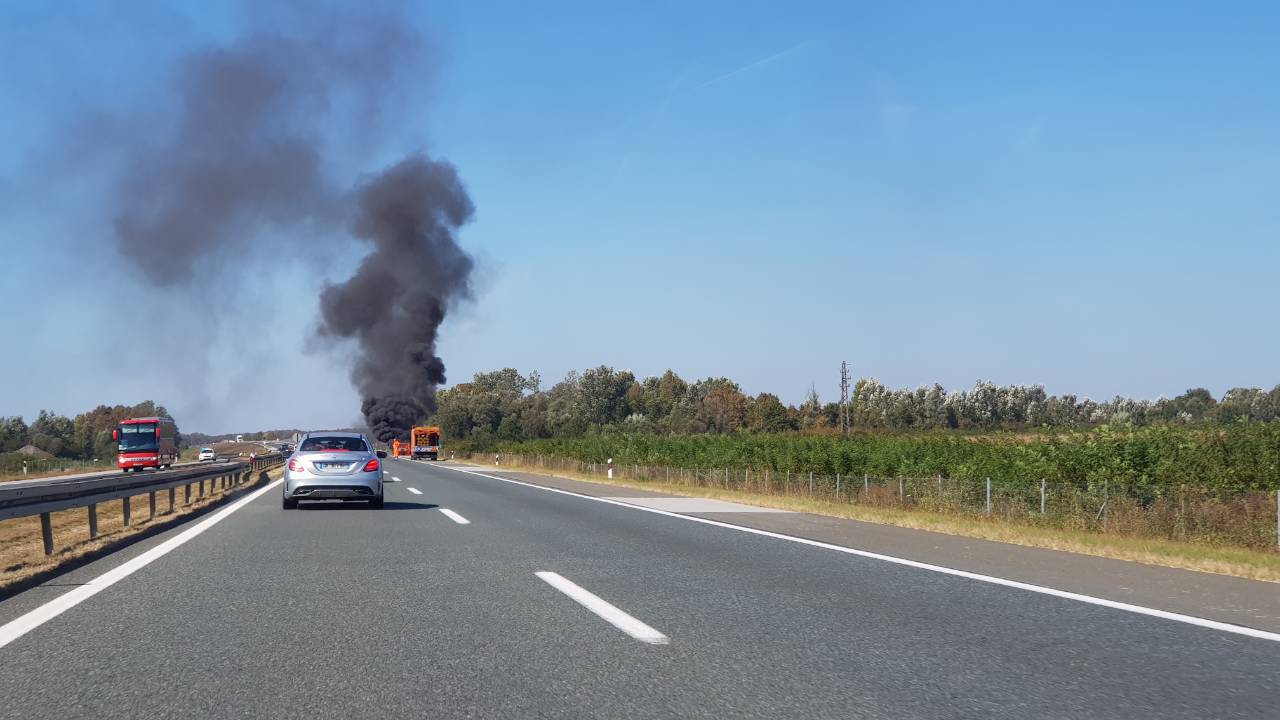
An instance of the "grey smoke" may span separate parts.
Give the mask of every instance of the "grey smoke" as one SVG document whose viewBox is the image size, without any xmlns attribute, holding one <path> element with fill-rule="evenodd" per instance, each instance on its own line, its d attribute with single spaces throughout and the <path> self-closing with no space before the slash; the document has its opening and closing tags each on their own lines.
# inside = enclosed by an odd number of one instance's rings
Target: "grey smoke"
<svg viewBox="0 0 1280 720">
<path fill-rule="evenodd" d="M 328 177 L 326 162 L 361 140 L 359 133 L 348 132 L 335 144 L 332 127 L 376 116 L 384 105 L 403 91 L 404 73 L 398 71 L 417 62 L 422 43 L 399 22 L 373 14 L 353 19 L 320 16 L 308 18 L 292 15 L 285 19 L 289 35 L 273 29 L 259 30 L 228 46 L 202 49 L 183 58 L 176 70 L 166 102 L 175 102 L 171 129 L 159 143 L 142 136 L 128 152 L 125 172 L 117 184 L 117 208 L 114 225 L 119 251 L 153 283 L 184 284 L 202 260 L 220 261 L 269 238 L 297 230 L 303 225 L 338 222 L 347 180 Z M 159 107 L 138 108 L 138 119 L 153 124 L 165 118 Z"/>
<path fill-rule="evenodd" d="M 469 282 L 473 261 L 456 242 L 456 230 L 470 219 L 474 209 L 452 165 L 415 155 L 386 170 L 361 188 L 353 234 L 371 242 L 374 248 L 347 282 L 326 288 L 321 295 L 321 336 L 356 340 L 359 352 L 351 377 L 363 398 L 362 410 L 377 439 L 406 438 L 409 428 L 435 410 L 435 387 L 445 382 L 444 365 L 436 350 L 437 330 L 452 302 L 470 296 Z"/>
<path fill-rule="evenodd" d="M 231 44 L 192 52 L 179 63 L 168 89 L 152 107 L 131 109 L 149 127 L 120 150 L 124 169 L 115 184 L 113 222 L 116 247 L 128 264 L 165 292 L 184 293 L 199 269 L 224 266 L 247 255 L 288 256 L 290 248 L 332 249 L 335 242 L 371 244 L 371 251 L 348 281 L 323 289 L 318 334 L 323 339 L 353 339 L 358 352 L 350 375 L 361 396 L 364 415 L 381 439 L 407 435 L 408 428 L 434 410 L 435 387 L 444 381 L 444 365 L 436 350 L 437 330 L 452 302 L 469 296 L 470 257 L 456 244 L 455 232 L 474 211 L 453 166 L 414 154 L 354 188 L 352 176 L 336 177 L 334 168 L 371 153 L 385 125 L 412 123 L 416 119 L 391 111 L 423 83 L 423 44 L 402 19 L 362 9 L 349 15 L 303 6 L 285 6 L 285 17 L 260 18 L 262 28 Z M 344 257 L 343 252 L 310 252 L 307 257 Z"/>
</svg>

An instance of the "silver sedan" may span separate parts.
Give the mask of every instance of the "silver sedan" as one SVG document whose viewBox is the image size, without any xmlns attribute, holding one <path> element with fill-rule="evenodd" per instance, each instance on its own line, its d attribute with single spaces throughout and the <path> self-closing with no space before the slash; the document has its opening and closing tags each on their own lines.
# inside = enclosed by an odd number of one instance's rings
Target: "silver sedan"
<svg viewBox="0 0 1280 720">
<path fill-rule="evenodd" d="M 282 505 L 284 509 L 297 508 L 299 500 L 326 500 L 365 501 L 373 508 L 382 508 L 384 503 L 382 459 L 386 456 L 384 452 L 374 450 L 371 442 L 363 434 L 346 432 L 308 433 L 288 461 L 284 476 Z"/>
</svg>

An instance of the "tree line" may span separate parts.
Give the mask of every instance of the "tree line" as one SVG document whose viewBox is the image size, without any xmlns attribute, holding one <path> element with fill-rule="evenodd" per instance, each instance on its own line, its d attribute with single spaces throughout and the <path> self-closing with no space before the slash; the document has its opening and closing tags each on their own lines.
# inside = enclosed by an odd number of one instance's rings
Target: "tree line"
<svg viewBox="0 0 1280 720">
<path fill-rule="evenodd" d="M 30 444 L 57 457 L 88 460 L 116 457 L 117 444 L 112 438 L 112 431 L 120 420 L 136 417 L 169 416 L 164 406 L 148 400 L 132 406 L 122 405 L 109 406 L 102 405 L 71 418 L 43 409 L 29 426 L 21 416 L 0 417 L 0 452 L 12 452 Z"/>
<path fill-rule="evenodd" d="M 537 372 L 524 375 L 512 368 L 475 374 L 473 380 L 440 391 L 434 420 L 448 437 L 483 442 L 578 436 L 595 432 L 627 432 L 665 435 L 793 432 L 831 433 L 842 426 L 840 403 L 821 400 L 815 389 L 798 405 L 785 404 L 774 393 L 745 394 L 737 383 L 725 377 L 686 381 L 670 369 L 662 375 L 637 379 L 632 372 L 603 366 L 573 372 L 545 391 Z M 1258 388 L 1234 388 L 1217 399 L 1205 388 L 1193 388 L 1176 397 L 1147 400 L 1118 397 L 1100 402 L 1071 395 L 1049 395 L 1041 385 L 999 385 L 981 380 L 971 389 L 948 392 L 939 384 L 912 389 L 891 389 L 872 377 L 855 383 L 849 405 L 850 423 L 855 430 L 1023 430 L 1043 428 L 1079 429 L 1101 425 L 1226 424 L 1244 421 L 1270 422 L 1280 417 L 1280 384 L 1268 391 Z"/>
</svg>

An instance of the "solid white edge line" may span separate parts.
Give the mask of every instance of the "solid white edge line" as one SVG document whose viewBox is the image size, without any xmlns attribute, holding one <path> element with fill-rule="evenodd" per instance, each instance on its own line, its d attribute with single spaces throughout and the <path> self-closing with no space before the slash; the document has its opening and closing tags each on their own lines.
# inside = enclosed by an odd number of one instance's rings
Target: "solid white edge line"
<svg viewBox="0 0 1280 720">
<path fill-rule="evenodd" d="M 422 495 L 421 491 L 417 490 L 417 489 L 412 487 L 408 487 L 407 490 L 412 493 L 418 495 Z"/>
<path fill-rule="evenodd" d="M 469 520 L 452 510 L 447 508 L 438 508 L 441 513 L 448 517 L 456 523 L 464 525 L 467 524 L 471 524 Z"/>
<path fill-rule="evenodd" d="M 598 616 L 637 640 L 651 644 L 669 644 L 669 638 L 660 632 L 592 593 L 555 572 L 541 571 L 535 575 Z"/>
<path fill-rule="evenodd" d="M 793 542 L 929 571 L 1129 612 L 1274 642 L 1280 642 L 1280 634 L 1244 626 L 1062 590 L 883 554 L 739 525 L 626 503 L 460 468 L 441 466 L 455 471 L 547 491 L 685 520 Z"/>
<path fill-rule="evenodd" d="M 213 514 L 171 538 L 74 589 L 32 610 L 0 627 L 0 649 L 27 633 L 129 576 L 201 534 L 244 506 L 281 484 L 282 480 L 277 480 Z"/>
</svg>

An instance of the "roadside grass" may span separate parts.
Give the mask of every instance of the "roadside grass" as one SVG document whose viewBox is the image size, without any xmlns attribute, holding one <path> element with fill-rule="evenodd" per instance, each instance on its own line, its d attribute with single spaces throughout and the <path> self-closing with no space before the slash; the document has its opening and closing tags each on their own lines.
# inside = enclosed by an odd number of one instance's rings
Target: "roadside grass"
<svg viewBox="0 0 1280 720">
<path fill-rule="evenodd" d="M 174 509 L 170 511 L 167 491 L 157 492 L 157 515 L 150 517 L 148 493 L 130 497 L 131 523 L 127 528 L 123 522 L 123 500 L 98 504 L 98 538 L 89 540 L 87 507 L 75 508 L 52 513 L 54 555 L 44 556 L 39 517 L 27 517 L 0 521 L 0 596 L 13 586 L 38 576 L 51 573 L 60 567 L 89 555 L 104 551 L 144 534 L 156 532 L 185 521 L 190 515 L 211 509 L 264 483 L 253 483 L 199 497 L 194 490 L 190 504 L 184 504 L 182 488 L 176 488 Z M 278 468 L 268 472 L 268 482 L 278 478 L 282 471 Z"/>
<path fill-rule="evenodd" d="M 558 469 L 554 470 L 507 461 L 496 470 L 517 470 L 534 474 L 564 477 L 613 486 L 664 492 L 678 495 L 719 499 L 780 509 L 796 511 L 1014 544 L 1272 582 L 1280 582 L 1280 554 L 1240 548 L 1033 526 L 985 516 L 947 514 L 926 510 L 839 503 L 813 498 L 774 495 L 738 490 L 659 481 L 609 480 L 598 475 Z"/>
</svg>

